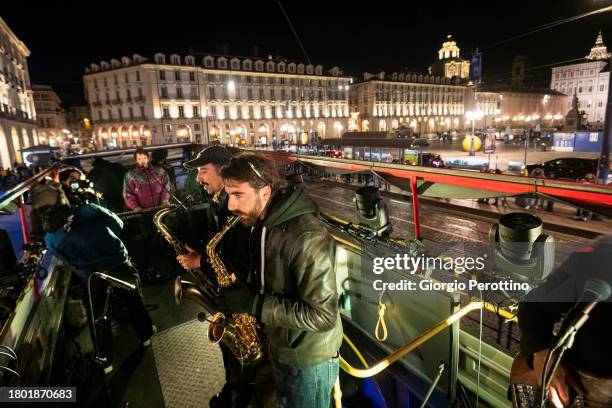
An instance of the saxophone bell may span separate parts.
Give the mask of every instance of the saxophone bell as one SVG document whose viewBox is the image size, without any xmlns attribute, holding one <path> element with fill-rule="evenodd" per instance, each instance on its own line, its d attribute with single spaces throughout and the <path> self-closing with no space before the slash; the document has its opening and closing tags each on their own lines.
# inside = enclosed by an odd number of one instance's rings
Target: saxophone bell
<svg viewBox="0 0 612 408">
<path fill-rule="evenodd" d="M 176 277 L 174 284 L 174 297 L 176 304 L 181 304 L 184 299 L 192 300 L 201 306 L 210 313 L 214 314 L 217 309 L 209 294 L 207 293 L 206 289 L 202 289 L 198 284 L 192 282 L 181 280 L 181 277 Z"/>
</svg>

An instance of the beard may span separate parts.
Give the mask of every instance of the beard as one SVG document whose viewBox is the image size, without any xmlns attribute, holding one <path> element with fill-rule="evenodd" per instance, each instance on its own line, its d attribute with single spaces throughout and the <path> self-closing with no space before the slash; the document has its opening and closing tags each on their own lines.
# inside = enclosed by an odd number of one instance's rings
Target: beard
<svg viewBox="0 0 612 408">
<path fill-rule="evenodd" d="M 263 207 L 262 199 L 258 198 L 253 209 L 247 212 L 241 212 L 235 211 L 234 214 L 241 217 L 239 222 L 246 227 L 250 227 L 254 226 L 257 222 L 262 211 Z"/>
</svg>

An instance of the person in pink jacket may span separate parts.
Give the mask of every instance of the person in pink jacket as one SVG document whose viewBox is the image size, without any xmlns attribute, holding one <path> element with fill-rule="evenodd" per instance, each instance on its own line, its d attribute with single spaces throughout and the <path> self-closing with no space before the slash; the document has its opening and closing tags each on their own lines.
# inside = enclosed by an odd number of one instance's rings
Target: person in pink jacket
<svg viewBox="0 0 612 408">
<path fill-rule="evenodd" d="M 127 172 L 124 178 L 123 192 L 123 196 L 126 206 L 133 211 L 141 211 L 156 207 L 167 205 L 171 196 L 170 192 L 171 188 L 168 175 L 164 169 L 153 166 L 149 163 L 150 159 L 148 154 L 143 148 L 137 148 L 134 154 L 137 163 L 136 167 Z"/>
</svg>

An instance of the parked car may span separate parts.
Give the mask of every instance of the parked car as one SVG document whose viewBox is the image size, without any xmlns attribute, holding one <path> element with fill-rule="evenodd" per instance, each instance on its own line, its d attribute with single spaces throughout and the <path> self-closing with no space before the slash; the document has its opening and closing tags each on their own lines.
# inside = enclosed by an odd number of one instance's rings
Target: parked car
<svg viewBox="0 0 612 408">
<path fill-rule="evenodd" d="M 596 174 L 598 161 L 597 159 L 576 158 L 560 158 L 537 164 L 531 164 L 526 166 L 529 175 L 533 177 L 545 177 L 553 179 L 564 179 L 577 180 L 583 178 L 590 173 Z"/>
</svg>

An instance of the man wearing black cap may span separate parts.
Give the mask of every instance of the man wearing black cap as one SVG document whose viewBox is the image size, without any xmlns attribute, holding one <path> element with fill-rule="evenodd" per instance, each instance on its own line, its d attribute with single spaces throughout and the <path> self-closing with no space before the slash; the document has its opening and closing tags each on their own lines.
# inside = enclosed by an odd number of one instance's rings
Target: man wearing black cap
<svg viewBox="0 0 612 408">
<path fill-rule="evenodd" d="M 210 203 L 213 223 L 208 230 L 215 233 L 223 227 L 231 214 L 227 208 L 227 196 L 225 192 L 223 180 L 220 175 L 221 167 L 229 163 L 232 155 L 227 149 L 221 146 L 211 146 L 200 151 L 196 157 L 183 165 L 188 169 L 198 171 L 197 180 L 211 198 Z M 243 367 L 225 344 L 221 342 L 220 346 L 223 356 L 224 365 L 226 372 L 226 382 L 222 391 L 211 399 L 210 407 L 246 407 L 251 397 L 255 373 L 255 367 Z M 250 266 L 248 252 L 250 229 L 237 226 L 226 233 L 217 250 L 228 270 L 236 275 L 238 280 L 245 281 Z M 183 255 L 178 255 L 177 259 L 183 268 L 188 271 L 194 269 L 210 269 L 207 257 L 188 247 L 190 253 Z M 206 245 L 201 246 L 202 254 Z"/>
</svg>

